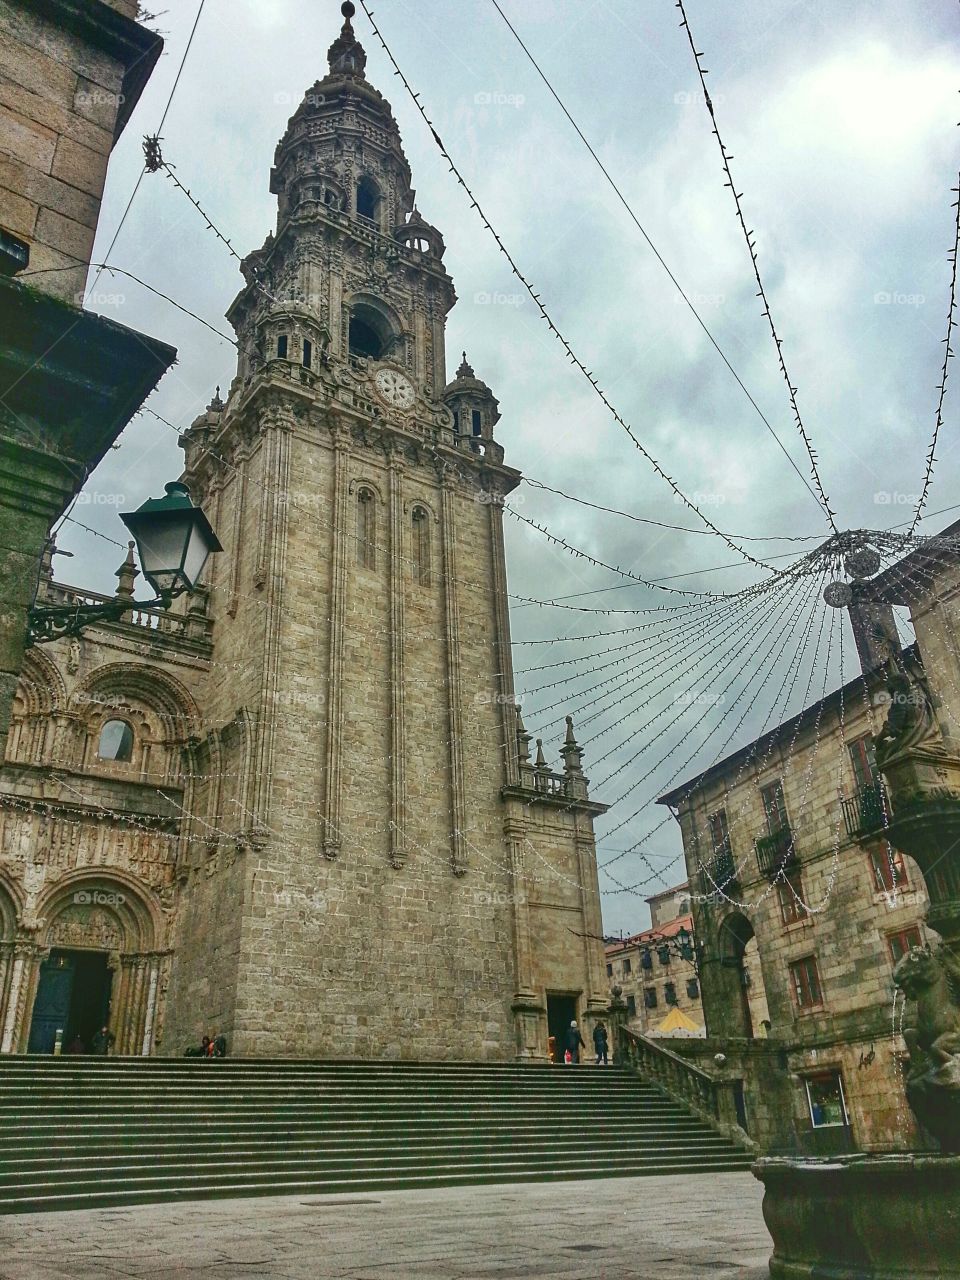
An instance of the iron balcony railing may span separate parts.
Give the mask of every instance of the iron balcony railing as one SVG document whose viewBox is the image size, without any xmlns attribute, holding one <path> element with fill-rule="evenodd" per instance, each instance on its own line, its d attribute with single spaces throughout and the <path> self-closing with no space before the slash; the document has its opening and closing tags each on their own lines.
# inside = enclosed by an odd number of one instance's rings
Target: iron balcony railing
<svg viewBox="0 0 960 1280">
<path fill-rule="evenodd" d="M 847 836 L 854 838 L 881 830 L 887 823 L 885 816 L 890 810 L 883 784 L 877 781 L 859 791 L 851 798 L 841 798 L 841 805 Z"/>
<path fill-rule="evenodd" d="M 701 875 L 702 892 L 708 896 L 721 891 L 728 895 L 737 893 L 740 889 L 737 865 L 730 848 L 722 848 L 704 866 Z"/>
<path fill-rule="evenodd" d="M 782 873 L 797 865 L 798 861 L 794 845 L 793 835 L 788 825 L 774 832 L 757 838 L 755 844 L 758 866 L 761 874 L 773 880 Z"/>
</svg>

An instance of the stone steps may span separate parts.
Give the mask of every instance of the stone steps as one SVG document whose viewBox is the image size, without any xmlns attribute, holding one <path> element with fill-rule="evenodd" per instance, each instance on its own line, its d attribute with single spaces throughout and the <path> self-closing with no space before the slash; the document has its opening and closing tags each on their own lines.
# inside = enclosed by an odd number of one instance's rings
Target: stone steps
<svg viewBox="0 0 960 1280">
<path fill-rule="evenodd" d="M 545 1065 L 268 1060 L 0 1058 L 0 1213 L 227 1196 L 367 1190 L 744 1169 L 752 1158 L 657 1091 L 622 1071 Z"/>
</svg>

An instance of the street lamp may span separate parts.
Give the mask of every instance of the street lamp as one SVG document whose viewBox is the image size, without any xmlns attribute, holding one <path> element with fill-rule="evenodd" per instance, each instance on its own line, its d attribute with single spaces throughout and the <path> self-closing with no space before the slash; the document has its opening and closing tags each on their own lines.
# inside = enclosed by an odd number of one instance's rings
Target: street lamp
<svg viewBox="0 0 960 1280">
<path fill-rule="evenodd" d="M 51 641 L 64 636 L 79 635 L 84 627 L 99 621 L 116 621 L 132 608 L 169 608 L 174 598 L 195 588 L 209 555 L 223 549 L 203 511 L 192 503 L 187 486 L 175 481 L 166 484 L 164 498 L 149 499 L 134 512 L 120 513 L 120 517 L 133 535 L 144 575 L 157 594 L 155 599 L 147 601 L 120 599 L 94 604 L 75 604 L 45 607 L 34 606 L 29 613 L 27 645 Z"/>
<path fill-rule="evenodd" d="M 158 499 L 148 499 L 133 513 L 120 513 L 120 518 L 134 537 L 143 574 L 155 591 L 164 608 L 180 593 L 194 590 L 209 554 L 221 551 L 222 547 L 202 510 L 193 504 L 187 487 L 179 481 L 165 484 L 165 497 Z"/>
</svg>

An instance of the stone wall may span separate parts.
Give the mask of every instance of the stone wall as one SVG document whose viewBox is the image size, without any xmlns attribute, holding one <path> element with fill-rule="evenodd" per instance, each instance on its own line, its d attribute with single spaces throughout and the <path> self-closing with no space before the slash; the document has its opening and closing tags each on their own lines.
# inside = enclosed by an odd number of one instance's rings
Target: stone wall
<svg viewBox="0 0 960 1280">
<path fill-rule="evenodd" d="M 34 287 L 79 306 L 96 229 L 108 161 L 124 96 L 125 59 L 69 27 L 42 17 L 15 0 L 0 0 L 0 225 L 30 245 L 29 281 Z M 134 5 L 118 0 L 110 7 L 130 19 L 136 16 Z M 92 9 L 109 7 L 98 3 Z"/>
</svg>

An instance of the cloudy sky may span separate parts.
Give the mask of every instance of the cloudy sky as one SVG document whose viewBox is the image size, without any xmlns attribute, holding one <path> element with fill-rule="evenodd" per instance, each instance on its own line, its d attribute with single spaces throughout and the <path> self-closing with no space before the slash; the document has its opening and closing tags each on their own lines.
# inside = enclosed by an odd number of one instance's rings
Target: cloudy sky
<svg viewBox="0 0 960 1280">
<path fill-rule="evenodd" d="M 688 0 L 688 11 L 747 216 L 802 411 L 840 527 L 886 528 L 911 518 L 933 422 L 946 317 L 958 157 L 959 11 L 942 1 Z M 780 566 L 828 532 L 823 514 L 678 293 L 490 0 L 377 0 L 376 20 L 482 205 L 555 319 L 644 445 L 722 530 L 751 538 L 809 534 L 809 543 L 743 542 L 758 557 Z M 802 473 L 808 473 L 685 36 L 671 0 L 500 0 L 511 19 Z M 529 722 L 556 763 L 564 709 L 578 711 L 596 798 L 622 800 L 599 826 L 601 862 L 653 831 L 641 849 L 616 863 L 623 890 L 604 876 L 606 928 L 633 930 L 647 921 L 643 896 L 679 877 L 679 835 L 650 801 L 712 760 L 740 715 L 676 691 L 716 689 L 716 673 L 698 686 L 697 647 L 724 660 L 722 605 L 707 605 L 706 622 L 665 612 L 662 628 L 610 635 L 653 618 L 515 604 L 513 626 L 517 645 L 517 669 L 580 660 L 518 677 Z M 393 102 L 424 216 L 442 230 L 459 299 L 448 325 L 452 370 L 461 347 L 501 400 L 499 435 L 511 463 L 535 480 L 587 501 L 667 524 L 699 527 L 564 356 L 455 182 L 360 11 L 354 25 L 368 53 L 367 77 Z M 260 245 L 276 219 L 267 181 L 275 145 L 304 90 L 326 72 L 326 50 L 341 22 L 335 0 L 208 0 L 163 132 L 163 154 L 241 255 Z M 602 562 L 691 591 L 728 592 L 764 576 L 718 538 L 640 523 L 523 485 L 514 509 Z M 162 173 L 145 177 L 109 258 L 216 326 L 242 283 L 236 262 Z M 232 346 L 129 279 L 102 274 L 91 306 L 178 347 L 179 362 L 149 403 L 183 428 L 234 373 Z M 636 609 L 687 602 L 577 559 L 508 515 L 509 582 L 513 593 L 593 609 Z M 115 512 L 140 503 L 181 467 L 175 433 L 141 414 L 91 480 L 74 516 L 115 539 L 124 536 Z M 197 10 L 196 0 L 172 0 L 152 24 L 166 35 L 166 51 L 112 158 L 94 261 L 102 261 L 142 166 L 141 136 L 156 131 Z M 60 578 L 109 592 L 118 549 L 67 523 L 59 541 L 75 558 L 57 564 Z M 928 511 L 960 503 L 959 390 L 954 384 Z M 758 657 L 772 612 L 738 610 L 737 654 Z M 760 695 L 731 748 L 758 730 L 772 705 Z M 816 619 L 806 598 L 789 615 L 800 627 Z M 955 516 L 931 516 L 922 527 L 933 534 Z"/>
</svg>

